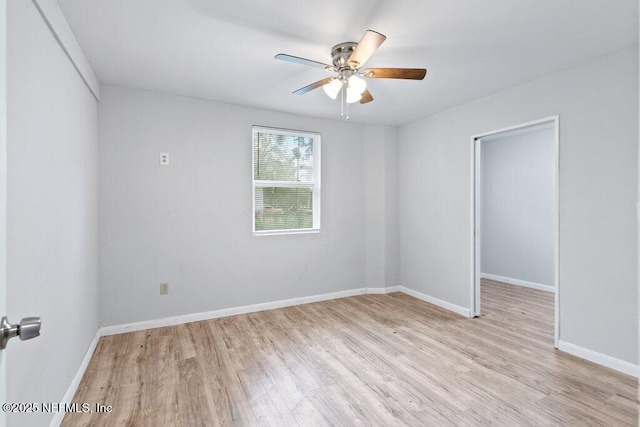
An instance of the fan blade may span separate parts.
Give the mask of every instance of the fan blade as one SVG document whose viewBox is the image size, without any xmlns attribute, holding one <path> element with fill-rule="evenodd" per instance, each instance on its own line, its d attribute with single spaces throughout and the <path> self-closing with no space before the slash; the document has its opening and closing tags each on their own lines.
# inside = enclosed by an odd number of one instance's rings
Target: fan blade
<svg viewBox="0 0 640 427">
<path fill-rule="evenodd" d="M 300 64 L 332 71 L 335 71 L 335 67 L 320 62 L 307 59 L 290 55 L 280 53 L 275 56 L 275 59 L 277 59 Z"/>
<path fill-rule="evenodd" d="M 404 79 L 421 80 L 425 77 L 427 70 L 425 69 L 403 68 L 372 68 L 366 69 L 363 73 L 364 77 L 375 78 L 385 78 Z"/>
<path fill-rule="evenodd" d="M 293 94 L 300 95 L 306 94 L 307 93 L 315 89 L 323 86 L 329 83 L 335 79 L 336 78 L 329 77 L 313 83 L 297 90 L 293 92 Z"/>
<path fill-rule="evenodd" d="M 387 37 L 382 34 L 372 30 L 367 30 L 364 34 L 348 61 L 349 66 L 354 69 L 360 68 L 371 56 L 384 41 Z"/>
<path fill-rule="evenodd" d="M 374 99 L 370 92 L 366 89 L 362 93 L 362 97 L 359 102 L 361 103 L 359 104 L 364 104 L 370 102 Z"/>
</svg>

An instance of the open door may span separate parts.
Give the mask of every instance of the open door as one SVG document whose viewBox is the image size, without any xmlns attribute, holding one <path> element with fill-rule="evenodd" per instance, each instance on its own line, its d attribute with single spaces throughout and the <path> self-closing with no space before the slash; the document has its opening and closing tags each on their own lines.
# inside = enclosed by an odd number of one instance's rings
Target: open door
<svg viewBox="0 0 640 427">
<path fill-rule="evenodd" d="M 6 24 L 7 6 L 7 2 L 3 1 L 0 4 L 0 317 L 6 313 L 6 296 L 7 262 L 6 244 L 7 240 L 7 86 L 7 28 Z M 6 401 L 6 357 L 4 351 L 0 351 L 0 403 L 4 404 Z M 4 411 L 0 411 L 0 426 L 6 426 L 6 417 Z"/>
<path fill-rule="evenodd" d="M 40 333 L 40 319 L 35 317 L 22 319 L 19 323 L 11 324 L 6 317 L 7 309 L 7 266 L 8 262 L 7 251 L 7 193 L 8 189 L 7 178 L 8 153 L 7 146 L 7 125 L 8 121 L 7 114 L 7 2 L 3 0 L 0 4 L 0 132 L 0 403 L 4 405 L 7 401 L 7 361 L 6 352 L 8 341 L 16 337 L 24 340 L 37 337 Z M 4 407 L 0 414 L 0 427 L 6 425 L 6 411 Z"/>
</svg>

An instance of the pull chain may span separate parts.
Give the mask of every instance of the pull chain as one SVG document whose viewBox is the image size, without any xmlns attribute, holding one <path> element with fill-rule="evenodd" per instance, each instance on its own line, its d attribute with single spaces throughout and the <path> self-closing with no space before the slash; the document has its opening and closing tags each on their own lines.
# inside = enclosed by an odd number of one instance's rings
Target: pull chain
<svg viewBox="0 0 640 427">
<path fill-rule="evenodd" d="M 341 112 L 340 116 L 347 121 L 350 119 L 349 112 L 349 105 L 346 101 L 346 95 L 347 85 L 343 80 L 343 84 L 341 90 L 340 88 L 341 102 Z M 345 115 L 345 103 L 346 105 L 346 118 Z"/>
<path fill-rule="evenodd" d="M 347 102 L 346 105 L 346 119 L 344 120 L 348 121 L 349 119 L 349 105 Z M 344 85 L 345 99 L 346 97 L 346 93 L 349 86 L 349 84 L 348 80 L 346 80 Z M 344 101 L 346 102 L 346 100 Z"/>
<path fill-rule="evenodd" d="M 346 107 L 346 121 L 349 121 L 350 117 L 349 116 L 349 105 L 347 102 Z"/>
</svg>

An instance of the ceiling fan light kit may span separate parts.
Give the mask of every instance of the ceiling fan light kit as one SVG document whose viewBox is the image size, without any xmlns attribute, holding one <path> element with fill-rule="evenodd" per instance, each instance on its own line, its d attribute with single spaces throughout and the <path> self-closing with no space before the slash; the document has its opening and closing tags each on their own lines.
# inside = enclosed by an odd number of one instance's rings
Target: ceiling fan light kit
<svg viewBox="0 0 640 427">
<path fill-rule="evenodd" d="M 324 91 L 330 98 L 335 100 L 336 99 L 338 94 L 342 88 L 343 83 L 340 79 L 336 78 L 334 78 L 331 82 L 323 86 L 322 87 Z"/>
<path fill-rule="evenodd" d="M 348 104 L 358 102 L 364 104 L 373 101 L 373 97 L 367 89 L 366 81 L 361 77 L 372 78 L 381 78 L 421 80 L 426 76 L 426 69 L 402 68 L 376 68 L 359 70 L 385 40 L 386 36 L 372 30 L 367 30 L 359 42 L 346 42 L 335 45 L 331 51 L 332 65 L 325 64 L 320 62 L 285 54 L 278 54 L 274 58 L 318 68 L 323 68 L 327 71 L 339 73 L 337 77 L 323 79 L 292 92 L 297 95 L 302 95 L 321 86 L 325 93 L 332 99 L 336 99 L 341 93 L 342 115 L 349 121 Z M 345 104 L 347 112 L 344 116 Z"/>
</svg>

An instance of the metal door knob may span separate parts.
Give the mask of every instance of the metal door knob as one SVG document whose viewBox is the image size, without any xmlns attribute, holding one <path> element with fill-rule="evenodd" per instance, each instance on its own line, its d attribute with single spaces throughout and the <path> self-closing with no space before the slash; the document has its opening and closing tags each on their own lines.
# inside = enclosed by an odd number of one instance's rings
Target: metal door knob
<svg viewBox="0 0 640 427">
<path fill-rule="evenodd" d="M 21 340 L 26 340 L 34 338 L 40 335 L 41 321 L 41 317 L 31 317 L 23 318 L 19 324 L 10 324 L 5 316 L 4 316 L 0 322 L 0 350 L 5 349 L 8 341 L 14 337 L 19 336 Z"/>
</svg>

